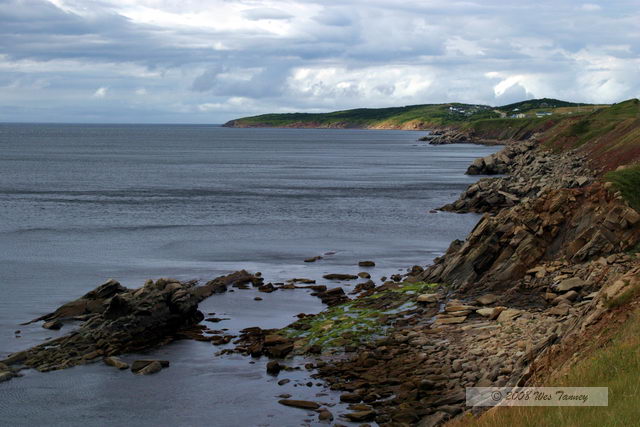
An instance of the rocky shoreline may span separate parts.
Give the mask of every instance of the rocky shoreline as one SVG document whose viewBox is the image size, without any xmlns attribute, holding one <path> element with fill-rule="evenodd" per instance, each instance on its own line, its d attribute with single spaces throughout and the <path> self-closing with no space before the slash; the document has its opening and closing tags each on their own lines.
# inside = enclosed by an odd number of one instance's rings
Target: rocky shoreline
<svg viewBox="0 0 640 427">
<path fill-rule="evenodd" d="M 312 279 L 292 279 L 286 283 L 265 283 L 262 277 L 241 271 L 202 284 L 166 279 L 150 281 L 138 289 L 126 289 L 114 280 L 38 319 L 48 328 L 59 328 L 66 322 L 80 323 L 70 334 L 0 360 L 0 382 L 18 376 L 21 369 L 55 370 L 100 360 L 119 369 L 129 368 L 115 356 L 156 347 L 183 337 L 220 344 L 233 343 L 234 349 L 226 348 L 219 353 L 237 352 L 253 357 L 271 357 L 267 370 L 272 376 L 292 368 L 291 355 L 302 355 L 311 376 L 324 381 L 333 390 L 341 392 L 340 401 L 349 404 L 350 412 L 340 415 L 346 421 L 393 426 L 416 425 L 433 427 L 466 412 L 479 412 L 465 406 L 465 387 L 523 385 L 558 351 L 597 324 L 638 281 L 640 260 L 626 252 L 640 243 L 640 215 L 620 197 L 600 183 L 580 152 L 550 153 L 533 138 L 507 144 L 499 153 L 474 161 L 466 173 L 473 175 L 501 175 L 493 178 L 484 178 L 469 187 L 458 200 L 441 209 L 453 212 L 479 212 L 485 214 L 465 241 L 454 241 L 445 254 L 427 267 L 416 266 L 376 283 L 366 271 L 326 275 L 323 279 L 341 286 L 319 284 Z M 267 294 L 281 289 L 309 288 L 330 308 L 316 315 L 298 314 L 299 320 L 283 329 L 246 328 L 239 337 L 218 333 L 199 324 L 206 317 L 197 308 L 201 300 L 232 287 L 252 287 Z M 330 422 L 334 417 L 329 408 L 314 402 L 296 400 L 287 395 L 279 403 L 316 412 L 319 421 Z M 167 361 L 144 360 L 135 362 L 135 373 L 152 374 L 169 365 Z M 349 295 L 342 286 L 360 279 Z M 368 260 L 355 267 L 360 270 L 376 265 Z M 319 256 L 304 260 L 311 263 L 323 258 Z"/>
<path fill-rule="evenodd" d="M 617 301 L 637 285 L 640 260 L 626 252 L 640 242 L 640 215 L 623 200 L 595 180 L 596 175 L 577 152 L 554 154 L 546 151 L 534 140 L 508 144 L 500 153 L 475 161 L 468 173 L 497 173 L 503 176 L 472 185 L 448 211 L 486 213 L 466 240 L 453 242 L 447 253 L 425 269 L 416 265 L 405 274 L 382 280 L 384 284 L 361 291 L 353 301 L 345 302 L 315 316 L 306 316 L 287 328 L 239 340 L 238 351 L 251 355 L 251 344 L 273 342 L 286 342 L 291 354 L 304 354 L 317 359 L 306 367 L 341 393 L 341 400 L 350 403 L 351 413 L 341 415 L 344 419 L 356 422 L 376 421 L 379 425 L 439 425 L 465 412 L 480 412 L 464 405 L 466 386 L 523 386 L 549 354 L 557 352 L 600 321 Z M 490 197 L 497 190 L 513 195 L 478 204 L 478 200 Z"/>
</svg>

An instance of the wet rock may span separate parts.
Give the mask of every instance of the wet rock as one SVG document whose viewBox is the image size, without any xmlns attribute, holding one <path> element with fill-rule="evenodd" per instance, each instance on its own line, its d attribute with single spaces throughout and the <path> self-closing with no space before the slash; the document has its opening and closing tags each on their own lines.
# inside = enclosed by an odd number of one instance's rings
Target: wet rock
<svg viewBox="0 0 640 427">
<path fill-rule="evenodd" d="M 365 279 L 370 279 L 371 277 L 371 275 L 369 273 L 365 272 L 360 272 L 356 275 L 359 277 Z"/>
<path fill-rule="evenodd" d="M 58 330 L 62 328 L 63 324 L 60 320 L 56 319 L 54 320 L 48 321 L 43 324 L 42 327 L 46 329 L 54 330 Z"/>
<path fill-rule="evenodd" d="M 283 379 L 277 382 L 278 385 L 281 386 L 288 384 L 290 381 L 290 379 Z"/>
<path fill-rule="evenodd" d="M 281 371 L 282 367 L 277 361 L 271 361 L 267 363 L 266 369 L 267 373 L 271 374 L 272 375 L 277 375 Z"/>
<path fill-rule="evenodd" d="M 333 274 L 327 274 L 322 277 L 328 280 L 339 281 L 354 280 L 358 279 L 358 276 L 349 274 L 339 274 L 337 273 Z"/>
<path fill-rule="evenodd" d="M 340 400 L 341 402 L 350 403 L 358 403 L 362 401 L 362 397 L 358 394 L 354 393 L 345 393 L 340 396 Z"/>
<path fill-rule="evenodd" d="M 135 373 L 139 375 L 151 375 L 160 372 L 163 368 L 162 364 L 158 361 L 154 361 L 143 368 L 136 372 Z"/>
<path fill-rule="evenodd" d="M 376 414 L 373 410 L 368 410 L 370 411 L 359 411 L 345 414 L 344 417 L 348 419 L 349 421 L 354 422 L 361 422 L 370 421 L 374 419 Z"/>
<path fill-rule="evenodd" d="M 123 361 L 116 357 L 112 356 L 110 357 L 106 357 L 102 360 L 106 365 L 114 367 L 121 370 L 127 369 L 129 368 L 129 364 Z"/>
<path fill-rule="evenodd" d="M 349 299 L 346 295 L 343 289 L 339 287 L 335 288 L 329 289 L 323 292 L 320 292 L 316 294 L 322 301 L 324 303 L 331 307 L 345 302 L 349 301 Z"/>
<path fill-rule="evenodd" d="M 319 408 L 321 406 L 315 402 L 302 400 L 282 399 L 277 402 L 283 405 L 294 407 L 302 409 L 314 410 Z"/>
<path fill-rule="evenodd" d="M 375 266 L 375 262 L 371 261 L 360 261 L 358 264 L 358 266 L 363 267 L 373 267 Z"/>
<path fill-rule="evenodd" d="M 323 421 L 328 422 L 332 421 L 334 418 L 333 414 L 328 410 L 327 409 L 323 409 L 318 412 L 318 417 L 319 421 Z"/>
<path fill-rule="evenodd" d="M 315 262 L 324 258 L 321 256 L 313 256 L 315 257 L 311 257 L 304 260 L 304 262 L 309 263 Z"/>
<path fill-rule="evenodd" d="M 11 380 L 12 378 L 16 376 L 16 374 L 10 371 L 0 371 L 0 383 Z"/>
<path fill-rule="evenodd" d="M 260 292 L 267 293 L 271 293 L 277 290 L 273 284 L 272 283 L 268 283 L 268 284 L 258 287 L 258 291 Z"/>
<path fill-rule="evenodd" d="M 142 359 L 144 360 L 138 360 L 134 361 L 131 365 L 131 372 L 136 373 L 144 374 L 140 371 L 146 370 L 145 369 L 153 364 L 153 367 L 148 369 L 145 374 L 158 372 L 160 370 L 155 370 L 159 367 L 160 369 L 165 368 L 170 366 L 170 362 L 166 360 Z"/>
</svg>

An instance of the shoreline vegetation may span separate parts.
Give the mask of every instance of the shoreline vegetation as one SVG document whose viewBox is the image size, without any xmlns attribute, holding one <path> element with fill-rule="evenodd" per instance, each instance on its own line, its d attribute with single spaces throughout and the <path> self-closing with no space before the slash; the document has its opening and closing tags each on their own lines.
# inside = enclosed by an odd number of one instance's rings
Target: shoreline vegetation
<svg viewBox="0 0 640 427">
<path fill-rule="evenodd" d="M 346 121 L 343 111 L 322 122 L 319 117 L 288 117 L 289 122 L 279 122 L 285 114 L 235 120 L 226 125 L 239 127 L 278 123 L 288 127 L 352 127 L 429 129 L 434 131 L 424 142 L 435 144 L 468 142 L 504 144 L 501 151 L 473 162 L 466 173 L 485 176 L 440 210 L 459 213 L 476 212 L 484 214 L 464 241 L 454 240 L 445 254 L 425 266 L 410 266 L 405 273 L 372 280 L 375 263 L 367 260 L 349 271 L 324 277 L 321 285 L 312 278 L 297 278 L 285 283 L 266 283 L 262 276 L 240 271 L 201 285 L 161 278 L 132 291 L 110 281 L 79 299 L 33 321 L 43 321 L 45 327 L 59 328 L 70 319 L 81 323 L 77 332 L 0 360 L 0 381 L 20 375 L 20 370 L 29 367 L 45 371 L 101 360 L 122 370 L 130 366 L 116 356 L 186 338 L 210 342 L 222 346 L 219 354 L 236 353 L 272 359 L 266 369 L 272 376 L 297 367 L 292 355 L 302 356 L 311 376 L 328 384 L 349 407 L 349 413 L 333 414 L 330 408 L 316 402 L 282 398 L 281 404 L 315 411 L 319 421 L 376 422 L 382 426 L 491 425 L 534 425 L 538 419 L 553 420 L 554 425 L 580 425 L 586 419 L 573 408 L 498 408 L 487 411 L 465 406 L 465 388 L 489 386 L 610 386 L 609 408 L 589 408 L 589 423 L 632 424 L 637 416 L 637 371 L 629 368 L 629 360 L 636 364 L 640 345 L 635 337 L 640 299 L 640 216 L 639 209 L 640 103 L 636 98 L 609 106 L 578 105 L 554 100 L 534 100 L 503 107 L 455 111 L 461 104 L 383 109 L 396 118 L 380 116 L 381 111 L 355 110 L 361 121 Z M 199 301 L 231 287 L 269 292 L 300 288 L 309 289 L 329 307 L 317 315 L 299 314 L 299 320 L 281 329 L 246 328 L 237 337 L 211 330 L 199 323 L 205 318 L 196 308 Z M 148 360 L 134 362 L 138 374 L 153 374 L 168 366 L 168 361 Z M 427 121 L 412 116 L 418 110 L 432 114 Z M 348 295 L 343 287 L 347 283 L 357 283 Z M 600 372 L 605 365 L 609 371 L 606 379 Z M 321 256 L 306 261 L 321 262 Z"/>
</svg>

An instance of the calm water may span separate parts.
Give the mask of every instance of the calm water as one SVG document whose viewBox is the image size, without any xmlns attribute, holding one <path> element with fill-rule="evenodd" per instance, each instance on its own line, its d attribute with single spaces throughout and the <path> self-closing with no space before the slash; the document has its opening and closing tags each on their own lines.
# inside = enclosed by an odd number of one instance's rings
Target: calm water
<svg viewBox="0 0 640 427">
<path fill-rule="evenodd" d="M 268 282 L 297 277 L 320 278 L 322 274 L 337 272 L 356 273 L 358 260 L 371 259 L 378 265 L 370 271 L 375 279 L 415 264 L 425 264 L 444 251 L 452 239 L 463 237 L 478 220 L 478 216 L 427 212 L 452 200 L 474 179 L 463 174 L 471 159 L 494 152 L 495 148 L 465 145 L 435 147 L 416 143 L 419 133 L 402 131 L 231 129 L 209 126 L 0 125 L 0 292 L 0 358 L 57 334 L 35 325 L 21 328 L 20 323 L 50 311 L 113 277 L 130 287 L 140 286 L 146 278 L 168 277 L 207 279 L 241 268 L 263 272 Z M 306 417 L 305 411 L 279 406 L 274 397 L 281 393 L 335 403 L 335 395 L 315 396 L 326 391 L 320 386 L 296 386 L 305 379 L 303 373 L 280 375 L 293 381 L 282 388 L 264 373 L 264 359 L 252 364 L 245 357 L 213 357 L 218 349 L 204 343 L 179 342 L 150 353 L 171 360 L 172 366 L 155 376 L 141 378 L 97 364 L 46 374 L 27 371 L 25 377 L 0 384 L 0 424 L 19 425 L 300 425 Z M 238 291 L 205 300 L 201 309 L 232 318 L 213 327 L 226 327 L 233 331 L 249 326 L 280 327 L 292 321 L 295 314 L 321 311 L 321 303 L 303 291 L 277 292 L 257 303 L 253 291 Z M 302 263 L 303 259 L 330 251 L 336 253 L 315 264 Z"/>
</svg>

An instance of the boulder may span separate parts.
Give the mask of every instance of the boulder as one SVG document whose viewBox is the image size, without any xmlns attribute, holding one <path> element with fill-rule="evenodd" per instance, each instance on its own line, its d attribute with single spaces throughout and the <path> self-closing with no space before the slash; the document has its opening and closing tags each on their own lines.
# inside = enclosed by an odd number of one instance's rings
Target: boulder
<svg viewBox="0 0 640 427">
<path fill-rule="evenodd" d="M 170 366 L 170 362 L 166 360 L 143 359 L 134 361 L 131 366 L 131 370 L 133 373 L 144 374 L 154 373 L 158 371 L 163 368 Z M 142 371 L 149 367 L 149 366 L 154 365 L 143 373 Z M 161 369 L 157 369 L 158 367 Z"/>
<path fill-rule="evenodd" d="M 360 261 L 358 264 L 358 266 L 363 267 L 373 267 L 375 266 L 375 262 L 371 261 Z"/>
<path fill-rule="evenodd" d="M 302 409 L 315 410 L 319 408 L 320 406 L 318 403 L 310 401 L 286 399 L 282 399 L 277 402 L 283 405 L 288 406 L 294 407 Z"/>
<path fill-rule="evenodd" d="M 358 403 L 362 401 L 362 397 L 359 394 L 355 393 L 344 393 L 340 395 L 340 400 L 341 402 L 350 403 Z"/>
<path fill-rule="evenodd" d="M 522 314 L 522 310 L 512 309 L 505 309 L 498 315 L 497 320 L 499 322 L 506 323 L 510 322 L 514 320 Z"/>
<path fill-rule="evenodd" d="M 129 368 L 129 364 L 123 361 L 116 357 L 112 356 L 110 357 L 106 357 L 102 360 L 106 365 L 114 367 L 121 370 L 127 369 Z"/>
<path fill-rule="evenodd" d="M 557 291 L 562 292 L 566 292 L 574 289 L 578 289 L 583 287 L 587 285 L 585 281 L 577 277 L 566 279 L 560 282 L 557 287 Z"/>
<path fill-rule="evenodd" d="M 359 411 L 345 414 L 344 417 L 348 419 L 349 421 L 354 422 L 363 422 L 373 420 L 375 416 L 375 412 L 373 410 L 370 410 L 366 411 Z"/>
<path fill-rule="evenodd" d="M 271 374 L 272 375 L 276 375 L 281 371 L 282 367 L 277 361 L 271 361 L 267 363 L 266 368 L 267 373 Z"/>
<path fill-rule="evenodd" d="M 439 298 L 437 294 L 422 294 L 418 296 L 416 300 L 418 303 L 422 303 L 426 304 L 430 303 L 434 303 L 438 302 Z"/>
<path fill-rule="evenodd" d="M 486 294 L 476 298 L 477 303 L 483 305 L 489 305 L 494 303 L 498 300 L 499 296 L 492 294 Z"/>
<path fill-rule="evenodd" d="M 328 280 L 339 281 L 354 280 L 358 279 L 358 275 L 344 274 L 335 273 L 333 274 L 327 274 L 322 277 Z"/>
<path fill-rule="evenodd" d="M 151 375 L 160 372 L 163 368 L 162 364 L 158 361 L 153 361 L 153 362 L 147 365 L 143 368 L 136 372 L 135 373 L 139 375 Z"/>
</svg>

